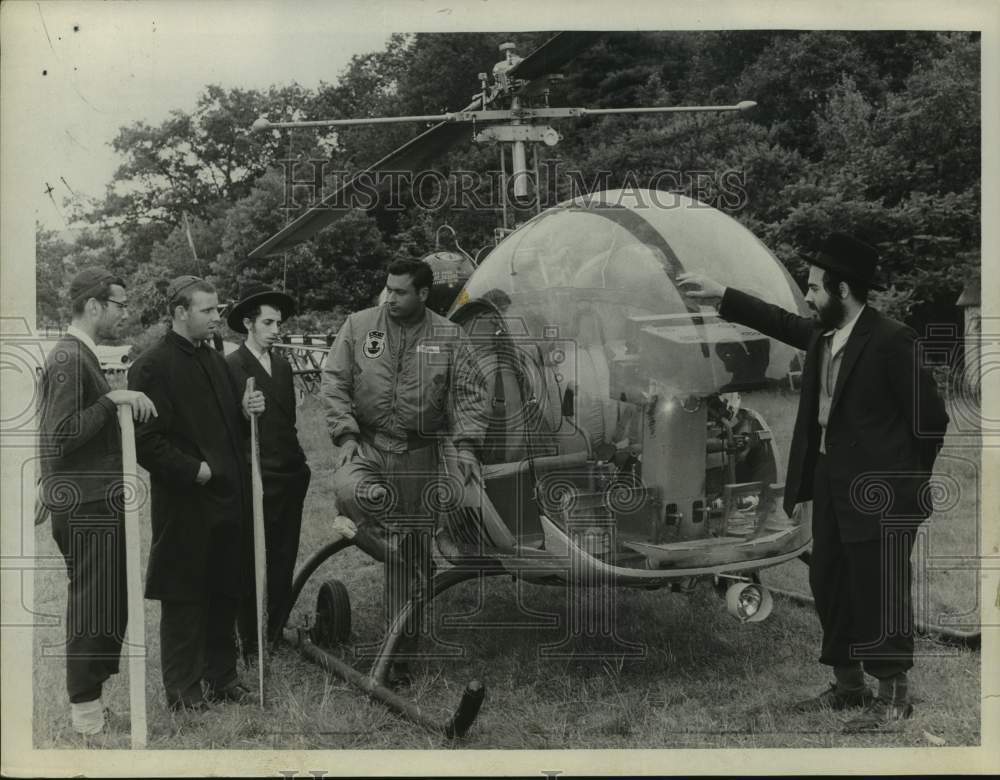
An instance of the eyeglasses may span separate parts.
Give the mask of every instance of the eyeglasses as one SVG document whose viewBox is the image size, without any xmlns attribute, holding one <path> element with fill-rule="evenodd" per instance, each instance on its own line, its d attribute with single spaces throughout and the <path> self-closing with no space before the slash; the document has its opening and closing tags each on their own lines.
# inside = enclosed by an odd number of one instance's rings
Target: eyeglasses
<svg viewBox="0 0 1000 780">
<path fill-rule="evenodd" d="M 108 298 L 107 301 L 109 303 L 114 303 L 123 309 L 128 309 L 128 301 L 119 301 L 114 299 Z"/>
</svg>

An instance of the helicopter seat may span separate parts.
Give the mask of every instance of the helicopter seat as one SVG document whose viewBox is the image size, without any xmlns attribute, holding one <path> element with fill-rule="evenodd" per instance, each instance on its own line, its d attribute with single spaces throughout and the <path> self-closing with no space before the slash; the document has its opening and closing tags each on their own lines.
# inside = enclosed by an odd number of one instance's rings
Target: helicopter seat
<svg viewBox="0 0 1000 780">
<path fill-rule="evenodd" d="M 564 392 L 563 415 L 575 417 L 577 429 L 587 440 L 586 446 L 592 449 L 603 443 L 613 441 L 620 415 L 619 402 L 611 398 L 610 367 L 603 345 L 580 346 L 576 351 L 575 365 L 570 367 L 573 377 L 567 387 L 572 403 L 567 403 Z"/>
<path fill-rule="evenodd" d="M 538 456 L 531 459 L 526 457 L 514 462 L 483 465 L 483 475 L 490 504 L 519 546 L 534 546 L 544 538 L 536 496 L 537 483 L 542 481 L 550 473 L 563 470 L 578 471 L 587 463 L 587 451 L 580 450 L 570 453 Z"/>
</svg>

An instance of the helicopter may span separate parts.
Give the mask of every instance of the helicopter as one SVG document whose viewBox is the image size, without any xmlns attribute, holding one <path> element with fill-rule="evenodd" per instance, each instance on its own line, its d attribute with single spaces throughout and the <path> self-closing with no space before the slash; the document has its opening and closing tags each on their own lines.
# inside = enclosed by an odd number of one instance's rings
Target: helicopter
<svg viewBox="0 0 1000 780">
<path fill-rule="evenodd" d="M 712 307 L 694 303 L 679 290 L 677 274 L 696 272 L 722 279 L 805 317 L 808 307 L 786 268 L 753 234 L 730 216 L 684 195 L 649 189 L 621 189 L 582 194 L 545 210 L 513 229 L 498 230 L 498 241 L 481 262 L 463 251 L 431 253 L 434 304 L 465 330 L 492 396 L 492 412 L 480 454 L 483 486 L 475 506 L 441 505 L 434 524 L 437 551 L 450 565 L 434 574 L 427 593 L 415 595 L 392 619 L 367 675 L 331 652 L 351 635 L 350 598 L 343 584 L 334 578 L 321 583 L 312 629 L 285 628 L 285 638 L 313 661 L 420 725 L 451 738 L 464 735 L 474 722 L 486 694 L 480 681 L 469 682 L 453 715 L 443 724 L 387 686 L 388 672 L 406 625 L 442 593 L 473 578 L 502 575 L 530 583 L 566 587 L 619 587 L 689 592 L 703 582 L 712 583 L 738 621 L 759 622 L 770 615 L 774 600 L 757 573 L 809 553 L 810 505 L 800 503 L 789 518 L 782 509 L 784 454 L 768 419 L 782 393 L 794 388 L 799 352 L 746 327 L 722 321 Z M 480 73 L 482 90 L 463 111 L 437 116 L 271 123 L 261 117 L 253 128 L 362 124 L 375 121 L 437 121 L 435 125 L 364 172 L 419 165 L 460 140 L 473 121 L 489 125 L 475 137 L 510 146 L 513 182 L 526 181 L 527 145 L 558 142 L 557 133 L 541 121 L 600 113 L 649 113 L 690 110 L 745 111 L 755 104 L 594 110 L 548 107 L 552 74 L 598 34 L 563 31 L 522 59 L 506 44 L 491 83 Z M 356 185 L 353 179 L 265 241 L 249 257 L 266 257 L 307 239 L 345 213 L 328 205 Z M 315 552 L 294 575 L 292 605 L 321 565 L 355 543 L 342 535 Z M 311 365 L 297 370 L 314 375 L 322 346 L 310 345 Z M 544 107 L 530 105 L 541 94 Z"/>
</svg>

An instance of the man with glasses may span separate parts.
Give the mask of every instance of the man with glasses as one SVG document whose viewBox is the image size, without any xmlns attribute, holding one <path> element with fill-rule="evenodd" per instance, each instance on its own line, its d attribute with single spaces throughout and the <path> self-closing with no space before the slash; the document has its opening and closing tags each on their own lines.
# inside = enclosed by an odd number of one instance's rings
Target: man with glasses
<svg viewBox="0 0 1000 780">
<path fill-rule="evenodd" d="M 251 507 L 248 469 L 243 448 L 250 414 L 264 411 L 263 394 L 244 392 L 242 402 L 222 356 L 209 345 L 221 319 L 215 287 L 198 277 L 184 276 L 174 279 L 167 290 L 172 326 L 160 342 L 138 357 L 129 372 L 129 387 L 145 391 L 157 404 L 158 417 L 136 428 L 137 461 L 150 472 L 152 501 L 151 513 L 153 537 L 146 580 L 146 597 L 161 601 L 161 666 L 167 701 L 170 709 L 204 709 L 209 701 L 245 702 L 250 692 L 237 679 L 235 621 L 245 580 Z"/>
<path fill-rule="evenodd" d="M 70 283 L 72 322 L 47 357 L 42 379 L 40 496 L 52 519 L 52 534 L 66 562 L 68 581 L 66 620 L 66 676 L 73 730 L 88 735 L 100 733 L 107 725 L 102 699 L 103 683 L 119 670 L 119 658 L 127 620 L 121 436 L 116 407 L 130 405 L 135 420 L 144 421 L 157 416 L 153 402 L 142 392 L 110 388 L 96 353 L 96 343 L 118 339 L 127 308 L 123 281 L 102 267 L 81 270 Z"/>
</svg>

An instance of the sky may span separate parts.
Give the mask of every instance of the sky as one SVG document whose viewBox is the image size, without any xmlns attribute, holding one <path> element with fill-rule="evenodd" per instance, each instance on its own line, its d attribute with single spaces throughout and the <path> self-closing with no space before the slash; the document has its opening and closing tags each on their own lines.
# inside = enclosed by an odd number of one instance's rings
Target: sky
<svg viewBox="0 0 1000 780">
<path fill-rule="evenodd" d="M 6 172 L 19 188 L 14 201 L 8 201 L 21 219 L 30 216 L 50 229 L 64 229 L 65 199 L 75 194 L 100 197 L 121 160 L 109 146 L 119 128 L 139 121 L 159 125 L 174 110 L 192 111 L 205 85 L 265 89 L 270 85 L 296 82 L 307 88 L 335 82 L 353 55 L 382 50 L 392 32 L 479 30 L 636 29 L 760 26 L 866 28 L 910 26 L 950 27 L 975 26 L 979 19 L 965 0 L 953 0 L 946 13 L 938 6 L 935 19 L 918 24 L 912 0 L 886 0 L 875 9 L 861 0 L 839 0 L 837 12 L 820 3 L 780 0 L 750 3 L 734 0 L 618 0 L 612 12 L 606 0 L 371 0 L 109 0 L 11 0 L 0 7 Z M 51 184 L 55 203 L 44 191 Z M 475 86 L 475 74 L 469 74 L 470 90 Z"/>
<path fill-rule="evenodd" d="M 272 84 L 298 83 L 312 89 L 322 81 L 335 82 L 353 55 L 383 49 L 391 32 L 387 17 L 367 16 L 364 29 L 353 19 L 355 4 L 307 4 L 292 15 L 277 4 L 246 2 L 195 2 L 188 0 L 149 2 L 22 2 L 15 9 L 16 29 L 5 75 L 19 92 L 30 97 L 18 105 L 18 123 L 25 123 L 34 148 L 24 151 L 34 158 L 33 176 L 36 192 L 27 193 L 39 221 L 51 229 L 63 229 L 63 200 L 74 193 L 100 197 L 121 159 L 109 146 L 119 128 L 140 120 L 155 125 L 167 118 L 171 110 L 191 111 L 206 84 L 263 89 Z M 52 184 L 57 207 L 44 192 L 46 183 Z"/>
</svg>

